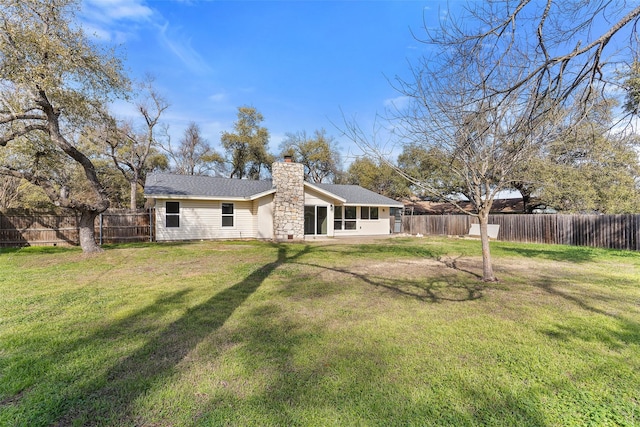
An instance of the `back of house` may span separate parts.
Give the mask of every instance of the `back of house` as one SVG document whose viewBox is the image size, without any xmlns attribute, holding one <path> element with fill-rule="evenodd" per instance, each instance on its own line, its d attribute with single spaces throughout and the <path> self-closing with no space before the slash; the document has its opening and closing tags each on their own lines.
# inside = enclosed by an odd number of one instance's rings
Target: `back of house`
<svg viewBox="0 0 640 427">
<path fill-rule="evenodd" d="M 394 212 L 403 209 L 401 203 L 356 185 L 314 184 L 304 181 L 303 165 L 291 162 L 275 162 L 272 168 L 272 180 L 245 180 L 225 178 L 157 173 L 148 175 L 145 186 L 145 196 L 155 211 L 156 240 L 163 241 L 253 238 L 257 239 L 298 240 L 321 237 L 386 235 L 392 232 Z"/>
</svg>

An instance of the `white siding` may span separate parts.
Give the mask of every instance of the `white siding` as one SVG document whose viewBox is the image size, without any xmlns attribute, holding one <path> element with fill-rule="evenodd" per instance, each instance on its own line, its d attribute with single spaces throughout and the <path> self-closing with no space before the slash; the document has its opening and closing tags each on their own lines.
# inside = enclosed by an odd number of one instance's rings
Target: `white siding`
<svg viewBox="0 0 640 427">
<path fill-rule="evenodd" d="M 268 195 L 257 200 L 234 202 L 234 227 L 222 227 L 222 220 L 221 201 L 216 201 L 165 199 L 159 199 L 155 200 L 156 214 L 156 240 L 161 241 L 251 238 L 268 239 L 273 238 L 273 195 Z M 327 206 L 327 236 L 386 235 L 390 233 L 390 207 L 379 206 L 379 220 L 361 220 L 361 210 L 359 205 L 356 210 L 356 230 L 334 230 L 334 203 L 340 203 L 323 194 L 307 189 L 305 193 L 305 206 Z M 165 201 L 176 201 L 180 203 L 180 226 L 175 228 L 166 228 L 165 223 Z"/>
<path fill-rule="evenodd" d="M 356 230 L 335 230 L 335 236 L 376 235 L 386 235 L 390 234 L 390 207 L 378 207 L 379 219 L 375 220 L 371 220 L 361 219 L 361 208 L 359 205 L 356 210 Z"/>
<path fill-rule="evenodd" d="M 156 204 L 156 237 L 158 241 L 191 240 L 230 238 L 257 238 L 258 221 L 257 220 L 258 206 L 251 201 L 232 202 L 234 206 L 234 227 L 222 227 L 221 201 L 171 200 L 180 202 L 180 226 L 175 228 L 165 228 L 165 204 L 167 200 L 159 199 Z"/>
<path fill-rule="evenodd" d="M 254 201 L 257 210 L 257 214 L 255 219 L 257 223 L 256 227 L 257 233 L 256 237 L 260 239 L 272 239 L 274 231 L 273 218 L 273 195 L 271 194 Z"/>
<path fill-rule="evenodd" d="M 304 204 L 308 206 L 312 205 L 321 206 L 329 206 L 335 202 L 333 199 L 313 190 L 306 187 L 305 192 L 305 199 Z"/>
</svg>

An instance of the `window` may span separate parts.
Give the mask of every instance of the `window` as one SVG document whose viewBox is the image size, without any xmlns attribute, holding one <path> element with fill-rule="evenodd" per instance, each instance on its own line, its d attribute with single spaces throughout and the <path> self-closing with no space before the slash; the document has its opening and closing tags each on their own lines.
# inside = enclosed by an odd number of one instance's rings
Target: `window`
<svg viewBox="0 0 640 427">
<path fill-rule="evenodd" d="M 364 206 L 362 207 L 361 208 L 361 219 L 366 220 L 375 220 L 379 219 L 378 208 L 379 207 L 368 207 Z"/>
<path fill-rule="evenodd" d="M 174 228 L 180 226 L 180 206 L 179 202 L 165 202 L 165 228 Z"/>
<path fill-rule="evenodd" d="M 355 206 L 335 206 L 334 211 L 334 230 L 356 230 L 356 216 L 357 210 Z"/>
<path fill-rule="evenodd" d="M 234 204 L 232 203 L 222 203 L 221 207 L 222 209 L 222 227 L 233 227 L 234 225 Z"/>
<path fill-rule="evenodd" d="M 335 206 L 334 211 L 334 230 L 342 230 L 342 206 Z"/>
<path fill-rule="evenodd" d="M 354 206 L 345 206 L 344 209 L 344 229 L 347 230 L 356 230 L 356 207 Z"/>
</svg>

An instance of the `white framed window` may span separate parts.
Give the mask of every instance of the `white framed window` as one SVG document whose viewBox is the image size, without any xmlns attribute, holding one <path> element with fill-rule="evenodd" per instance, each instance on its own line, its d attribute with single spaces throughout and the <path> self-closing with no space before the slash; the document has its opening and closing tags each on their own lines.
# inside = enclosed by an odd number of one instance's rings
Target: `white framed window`
<svg viewBox="0 0 640 427">
<path fill-rule="evenodd" d="M 221 222 L 222 227 L 234 227 L 235 220 L 234 219 L 234 203 L 221 203 L 222 219 L 222 224 Z"/>
<path fill-rule="evenodd" d="M 344 230 L 356 230 L 357 226 L 356 225 L 356 215 L 357 211 L 355 206 L 344 206 Z"/>
<path fill-rule="evenodd" d="M 342 230 L 343 228 L 343 216 L 342 218 L 343 207 L 341 206 L 335 206 L 334 209 L 334 230 Z"/>
<path fill-rule="evenodd" d="M 357 223 L 356 219 L 357 209 L 355 206 L 334 206 L 334 230 L 357 230 Z"/>
<path fill-rule="evenodd" d="M 167 201 L 165 204 L 165 228 L 178 228 L 180 225 L 180 202 L 174 202 Z"/>
<path fill-rule="evenodd" d="M 361 219 L 366 220 L 378 220 L 379 218 L 379 212 L 378 207 L 370 207 L 364 206 L 362 207 L 361 208 Z"/>
</svg>

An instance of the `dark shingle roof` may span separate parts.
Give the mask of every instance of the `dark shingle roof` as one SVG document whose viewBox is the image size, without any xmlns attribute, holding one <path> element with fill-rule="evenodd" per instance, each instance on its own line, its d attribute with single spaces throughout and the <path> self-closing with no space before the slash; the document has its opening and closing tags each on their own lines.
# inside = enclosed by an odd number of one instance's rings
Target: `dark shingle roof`
<svg viewBox="0 0 640 427">
<path fill-rule="evenodd" d="M 371 205 L 392 206 L 403 207 L 402 203 L 364 188 L 357 185 L 322 184 L 314 183 L 310 185 L 345 199 L 347 204 L 360 205 Z"/>
<path fill-rule="evenodd" d="M 267 181 L 245 180 L 214 177 L 155 173 L 147 176 L 144 192 L 146 196 L 152 197 L 157 196 L 179 196 L 202 197 L 213 198 L 217 197 L 224 198 L 251 198 L 252 196 L 272 190 L 272 181 Z"/>
<path fill-rule="evenodd" d="M 259 194 L 267 192 L 273 189 L 272 181 L 268 180 L 258 181 L 201 176 L 155 173 L 147 176 L 144 192 L 146 197 L 176 196 L 230 199 L 240 198 L 249 199 Z M 335 195 L 345 200 L 347 204 L 360 205 L 403 206 L 401 203 L 356 185 L 315 184 L 310 185 L 324 191 Z"/>
</svg>

